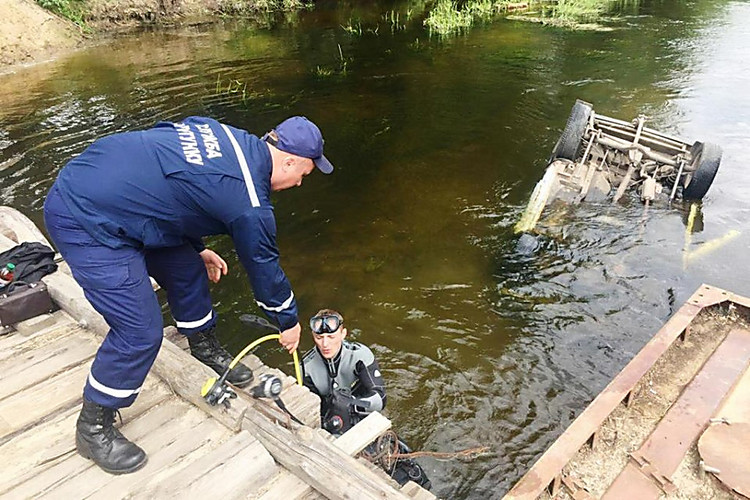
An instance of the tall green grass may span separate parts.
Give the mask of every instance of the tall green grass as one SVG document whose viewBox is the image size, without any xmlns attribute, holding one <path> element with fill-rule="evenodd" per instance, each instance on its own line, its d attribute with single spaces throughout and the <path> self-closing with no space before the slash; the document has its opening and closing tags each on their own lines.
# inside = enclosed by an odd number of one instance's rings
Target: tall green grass
<svg viewBox="0 0 750 500">
<path fill-rule="evenodd" d="M 606 12 L 613 2 L 610 0 L 558 0 L 556 4 L 552 6 L 552 13 L 553 17 L 571 20 L 584 20 L 589 21 L 594 20 Z"/>
<path fill-rule="evenodd" d="M 37 4 L 43 8 L 71 21 L 77 25 L 83 30 L 88 31 L 88 26 L 86 25 L 85 18 L 86 11 L 84 3 L 82 0 L 36 0 Z"/>
<path fill-rule="evenodd" d="M 475 23 L 480 20 L 487 20 L 505 9 L 507 5 L 512 4 L 513 0 L 468 0 L 460 6 L 455 0 L 438 0 L 434 7 L 429 13 L 424 22 L 431 32 L 440 35 L 447 35 L 460 33 L 467 30 Z"/>
<path fill-rule="evenodd" d="M 464 32 L 480 20 L 488 20 L 500 12 L 513 8 L 514 4 L 524 4 L 524 0 L 468 0 L 460 4 L 455 0 L 438 0 L 424 21 L 431 33 L 442 35 L 449 35 Z M 642 0 L 554 0 L 550 2 L 546 0 L 527 0 L 533 9 L 540 8 L 546 17 L 562 21 L 566 24 L 584 21 L 593 21 L 612 11 L 615 7 L 624 5 L 637 6 Z"/>
</svg>

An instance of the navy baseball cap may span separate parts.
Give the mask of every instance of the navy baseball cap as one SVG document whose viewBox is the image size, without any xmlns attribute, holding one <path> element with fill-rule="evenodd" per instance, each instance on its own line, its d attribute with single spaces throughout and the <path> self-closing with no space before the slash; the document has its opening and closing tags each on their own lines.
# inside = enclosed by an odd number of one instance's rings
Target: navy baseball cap
<svg viewBox="0 0 750 500">
<path fill-rule="evenodd" d="M 324 141 L 318 127 L 304 116 L 295 116 L 285 120 L 274 129 L 276 138 L 270 133 L 264 136 L 265 140 L 280 150 L 299 156 L 312 159 L 316 167 L 325 174 L 330 174 L 334 167 L 323 154 Z"/>
</svg>

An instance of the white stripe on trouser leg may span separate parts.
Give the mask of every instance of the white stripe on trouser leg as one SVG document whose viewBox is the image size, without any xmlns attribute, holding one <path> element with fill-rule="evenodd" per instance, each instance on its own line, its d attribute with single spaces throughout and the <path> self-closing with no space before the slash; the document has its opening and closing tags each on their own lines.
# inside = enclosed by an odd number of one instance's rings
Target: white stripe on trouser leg
<svg viewBox="0 0 750 500">
<path fill-rule="evenodd" d="M 131 396 L 140 392 L 141 387 L 132 390 L 128 389 L 115 389 L 107 386 L 101 383 L 94 378 L 93 374 L 89 373 L 88 380 L 89 384 L 95 389 L 100 392 L 108 395 L 114 397 L 123 399 Z"/>
<path fill-rule="evenodd" d="M 259 306 L 266 310 L 274 312 L 280 312 L 290 307 L 291 304 L 294 298 L 293 292 L 291 292 L 290 297 L 278 307 L 272 307 L 265 304 L 259 301 L 255 301 Z"/>
<path fill-rule="evenodd" d="M 175 323 L 178 328 L 183 328 L 187 329 L 196 328 L 202 326 L 211 320 L 213 313 L 212 309 L 204 318 L 194 321 L 179 321 L 175 319 Z"/>
</svg>

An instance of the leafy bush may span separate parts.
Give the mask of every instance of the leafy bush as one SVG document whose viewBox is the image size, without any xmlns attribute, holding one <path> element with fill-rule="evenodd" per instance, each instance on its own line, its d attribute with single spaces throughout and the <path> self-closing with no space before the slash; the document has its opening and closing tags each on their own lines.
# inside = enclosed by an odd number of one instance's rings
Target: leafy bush
<svg viewBox="0 0 750 500">
<path fill-rule="evenodd" d="M 46 9 L 64 18 L 68 19 L 76 24 L 82 29 L 88 30 L 88 28 L 84 20 L 85 10 L 82 0 L 36 0 L 37 4 Z"/>
</svg>

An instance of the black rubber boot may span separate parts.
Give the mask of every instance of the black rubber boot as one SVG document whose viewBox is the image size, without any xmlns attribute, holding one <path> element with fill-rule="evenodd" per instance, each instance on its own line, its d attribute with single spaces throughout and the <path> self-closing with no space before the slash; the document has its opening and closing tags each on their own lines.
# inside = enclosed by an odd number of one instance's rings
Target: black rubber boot
<svg viewBox="0 0 750 500">
<path fill-rule="evenodd" d="M 116 409 L 107 408 L 84 399 L 83 406 L 77 422 L 76 445 L 78 452 L 85 458 L 93 460 L 97 465 L 105 471 L 112 474 L 124 474 L 133 472 L 144 466 L 147 461 L 146 453 L 139 447 L 125 438 L 114 425 Z"/>
<path fill-rule="evenodd" d="M 192 334 L 188 338 L 191 354 L 197 359 L 214 370 L 218 374 L 222 375 L 231 362 L 233 358 L 221 345 L 215 335 L 215 327 Z M 245 387 L 251 383 L 253 379 L 253 372 L 248 367 L 239 362 L 228 374 L 227 381 L 238 387 Z"/>
</svg>

